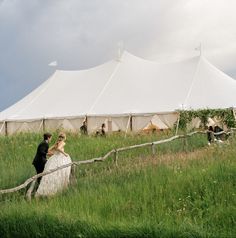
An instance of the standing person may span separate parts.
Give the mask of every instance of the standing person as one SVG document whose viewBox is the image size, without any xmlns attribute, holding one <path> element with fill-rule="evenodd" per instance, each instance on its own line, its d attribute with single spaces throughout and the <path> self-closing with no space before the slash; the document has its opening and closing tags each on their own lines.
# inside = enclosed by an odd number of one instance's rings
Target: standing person
<svg viewBox="0 0 236 238">
<path fill-rule="evenodd" d="M 57 171 L 51 173 L 44 176 L 43 177 L 37 191 L 35 196 L 48 196 L 53 195 L 62 190 L 69 184 L 70 175 L 71 171 L 71 166 L 69 166 L 62 169 L 56 170 Z M 72 163 L 70 156 L 64 151 L 65 141 L 66 141 L 66 137 L 65 133 L 60 133 L 56 142 L 49 150 L 50 153 L 53 154 L 48 160 L 45 166 L 44 171 L 45 172 L 55 169 L 64 165 L 66 165 Z"/>
<path fill-rule="evenodd" d="M 106 136 L 105 127 L 105 123 L 103 123 L 101 127 L 101 136 Z"/>
<path fill-rule="evenodd" d="M 80 128 L 80 133 L 83 135 L 88 135 L 87 126 L 87 125 L 86 121 L 83 121 L 83 123 L 81 127 Z"/>
<path fill-rule="evenodd" d="M 207 132 L 208 145 L 209 145 L 214 142 L 214 138 L 215 140 L 214 135 L 214 131 L 213 126 L 209 126 Z"/>
<path fill-rule="evenodd" d="M 36 154 L 32 163 L 34 166 L 36 170 L 37 174 L 42 173 L 44 169 L 45 165 L 47 161 L 47 155 L 51 155 L 50 152 L 48 154 L 49 144 L 51 140 L 52 136 L 50 133 L 46 133 L 43 135 L 43 139 L 45 139 L 38 145 Z M 40 183 L 41 179 L 41 177 L 39 177 L 37 181 L 38 181 L 38 185 Z"/>
<path fill-rule="evenodd" d="M 100 136 L 105 137 L 106 136 L 105 127 L 105 123 L 102 123 L 101 127 L 98 131 L 97 129 L 95 136 Z"/>
<path fill-rule="evenodd" d="M 218 126 L 217 124 L 214 128 L 214 133 L 216 133 L 216 134 L 223 131 L 223 129 Z M 215 135 L 215 138 L 220 142 L 222 142 L 222 139 L 224 135 L 222 134 L 218 135 Z"/>
</svg>

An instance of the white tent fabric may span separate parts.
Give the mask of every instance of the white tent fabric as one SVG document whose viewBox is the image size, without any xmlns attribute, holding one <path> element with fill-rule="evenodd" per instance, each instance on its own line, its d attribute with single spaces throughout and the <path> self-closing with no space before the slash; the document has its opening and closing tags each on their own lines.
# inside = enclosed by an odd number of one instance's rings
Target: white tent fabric
<svg viewBox="0 0 236 238">
<path fill-rule="evenodd" d="M 151 123 L 149 123 L 155 126 L 159 129 L 167 129 L 173 127 L 171 126 L 164 125 L 166 124 L 164 123 L 163 122 L 160 118 L 159 115 L 154 115 L 151 120 Z"/>
<path fill-rule="evenodd" d="M 164 127 L 159 127 L 160 129 L 171 128 L 172 128 L 174 124 L 175 124 L 178 119 L 179 115 L 178 113 L 171 113 L 167 114 L 159 114 L 158 117 L 165 126 L 166 127 L 162 126 Z M 156 123 L 157 127 L 158 125 L 158 123 Z M 155 122 L 153 123 L 155 124 Z"/>
<path fill-rule="evenodd" d="M 158 115 L 154 115 L 151 119 L 149 123 L 145 126 L 144 130 L 148 130 L 148 132 L 151 128 L 153 131 L 153 128 L 160 129 L 167 129 L 171 127 L 167 127 L 160 119 Z"/>
<path fill-rule="evenodd" d="M 139 131 L 137 130 L 143 129 L 148 125 L 151 120 L 153 116 L 153 115 L 141 115 L 137 116 L 133 116 L 132 119 L 132 129 L 135 131 Z"/>
<path fill-rule="evenodd" d="M 50 131 L 64 129 L 68 131 L 79 131 L 80 127 L 82 124 L 84 120 L 84 117 L 80 117 L 76 118 L 58 118 L 48 119 L 44 120 L 44 126 L 45 130 Z"/>
<path fill-rule="evenodd" d="M 24 98 L 6 110 L 0 113 L 0 120 L 38 119 L 47 118 L 79 116 L 85 115 L 93 104 L 105 85 L 117 64 L 116 60 L 88 70 L 74 71 L 61 71 L 57 70 L 47 81 Z"/>
<path fill-rule="evenodd" d="M 154 114 L 148 115 L 146 115 L 134 116 L 132 122 L 134 130 L 137 131 L 141 129 L 148 129 L 149 126 L 152 125 L 156 126 L 159 129 L 165 129 L 172 128 L 177 121 L 178 119 L 179 114 L 174 112 L 169 112 L 171 113 L 158 114 L 152 115 Z"/>
<path fill-rule="evenodd" d="M 163 123 L 169 127 L 176 121 L 176 110 L 181 109 L 190 109 L 223 108 L 236 107 L 236 81 L 225 74 L 212 65 L 202 56 L 194 57 L 180 62 L 161 64 L 139 58 L 125 51 L 119 61 L 113 60 L 99 66 L 90 69 L 77 71 L 65 71 L 57 70 L 50 78 L 24 98 L 0 113 L 1 129 L 3 121 L 12 122 L 26 122 L 34 120 L 45 120 L 48 129 L 52 128 L 65 127 L 69 130 L 77 130 L 82 123 L 80 118 L 77 122 L 73 123 L 67 118 L 75 117 L 82 118 L 86 116 L 90 118 L 88 122 L 89 131 L 99 128 L 102 121 L 110 117 L 114 119 L 114 123 L 123 130 L 125 126 L 126 122 L 122 122 L 122 126 L 115 122 L 119 118 L 126 118 L 127 121 L 130 114 L 135 117 L 136 122 L 139 116 L 139 123 L 133 122 L 133 128 L 138 130 L 144 127 L 149 119 L 144 115 L 148 114 L 152 117 L 160 114 L 159 118 Z M 25 130 L 28 126 L 19 126 Z M 16 124 L 15 131 L 20 130 Z M 53 125 L 48 120 L 53 120 Z M 1 133 L 6 129 L 2 128 Z"/>
<path fill-rule="evenodd" d="M 105 123 L 106 127 L 105 125 L 105 129 L 109 128 L 108 127 L 108 126 L 106 122 L 107 121 L 106 119 L 108 118 L 100 116 L 95 116 L 93 117 L 88 117 L 87 120 L 88 129 L 88 133 L 91 133 L 99 129 L 100 129 L 102 124 Z"/>
<path fill-rule="evenodd" d="M 120 131 L 125 131 L 126 129 L 129 118 L 130 117 L 124 116 L 117 116 L 113 117 L 107 116 L 89 116 L 87 117 L 88 133 L 91 133 L 96 132 L 96 131 L 101 129 L 101 125 L 104 123 L 105 125 L 105 129 L 104 127 L 105 132 L 117 131 L 122 130 Z"/>
<path fill-rule="evenodd" d="M 39 132 L 43 130 L 43 125 L 42 120 L 34 120 L 32 121 L 11 121 L 7 122 L 7 126 L 5 123 L 5 128 L 7 128 L 7 132 L 9 135 L 12 134 L 19 132 Z"/>
<path fill-rule="evenodd" d="M 197 118 L 193 118 L 191 122 L 187 124 L 187 130 L 189 131 L 195 128 L 199 128 L 201 124 L 201 121 L 199 117 L 195 117 Z"/>
<path fill-rule="evenodd" d="M 125 131 L 130 129 L 129 127 L 129 123 L 130 117 L 128 116 L 118 116 L 120 117 L 116 116 L 118 117 L 112 117 L 112 119 L 111 119 L 113 123 L 112 128 L 115 131 L 122 130 L 120 131 Z"/>
</svg>

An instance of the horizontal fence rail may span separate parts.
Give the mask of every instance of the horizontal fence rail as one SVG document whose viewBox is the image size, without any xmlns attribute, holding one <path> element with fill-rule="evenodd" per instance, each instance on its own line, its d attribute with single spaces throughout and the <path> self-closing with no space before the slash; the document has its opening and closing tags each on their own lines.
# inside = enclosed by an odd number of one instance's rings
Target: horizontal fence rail
<svg viewBox="0 0 236 238">
<path fill-rule="evenodd" d="M 177 135 L 167 139 L 165 139 L 158 141 L 129 146 L 111 150 L 106 154 L 104 156 L 87 160 L 73 162 L 44 172 L 38 174 L 33 176 L 25 181 L 24 183 L 18 186 L 13 188 L 0 190 L 0 194 L 4 194 L 16 192 L 22 189 L 27 187 L 30 183 L 34 182 L 34 185 L 37 179 L 41 177 L 52 173 L 59 170 L 72 166 L 78 166 L 82 164 L 90 164 L 96 162 L 101 162 L 105 160 L 110 156 L 113 154 L 115 155 L 115 162 L 117 163 L 118 156 L 118 152 L 121 152 L 130 150 L 143 147 L 152 147 L 152 152 L 154 153 L 155 151 L 154 146 L 157 145 L 170 142 L 175 140 L 178 139 L 183 138 L 190 137 L 196 134 L 205 134 L 208 132 L 206 131 L 196 131 L 191 133 L 183 135 Z M 223 131 L 222 132 L 214 133 L 214 135 L 220 135 L 224 134 L 228 135 L 232 134 L 235 129 L 236 131 L 236 128 L 231 128 L 231 130 L 227 132 Z M 34 190 L 30 187 L 30 191 Z M 30 196 L 29 192 L 26 196 Z"/>
</svg>

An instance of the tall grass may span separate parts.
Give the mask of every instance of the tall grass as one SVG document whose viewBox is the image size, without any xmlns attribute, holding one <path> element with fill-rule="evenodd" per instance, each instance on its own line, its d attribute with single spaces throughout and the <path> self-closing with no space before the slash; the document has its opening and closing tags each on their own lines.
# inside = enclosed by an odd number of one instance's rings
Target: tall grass
<svg viewBox="0 0 236 238">
<path fill-rule="evenodd" d="M 22 192 L 12 195 L 2 196 L 0 200 L 0 237 L 235 237 L 236 201 L 235 197 L 236 175 L 236 165 L 235 161 L 236 149 L 235 140 L 227 144 L 206 147 L 206 138 L 202 136 L 195 136 L 188 140 L 187 147 L 181 140 L 157 147 L 157 154 L 155 158 L 151 157 L 151 149 L 149 148 L 120 153 L 117 167 L 111 158 L 105 162 L 77 167 L 77 184 L 58 195 L 48 199 L 33 200 L 30 204 L 24 200 Z M 31 163 L 37 144 L 40 140 L 40 135 L 33 134 L 0 138 L 0 166 L 6 171 L 1 176 L 1 188 L 15 185 L 34 173 Z M 73 159 L 82 160 L 100 156 L 112 149 L 127 145 L 160 139 L 159 135 L 147 136 L 113 136 L 106 138 L 80 137 L 69 134 L 66 149 Z M 170 135 L 161 135 L 165 137 Z"/>
<path fill-rule="evenodd" d="M 36 134 L 18 134 L 18 135 L 6 137 L 0 137 L 0 166 L 2 175 L 0 177 L 0 188 L 5 188 L 15 186 L 24 181 L 29 177 L 35 174 L 35 171 L 32 162 L 38 145 L 42 139 L 42 135 Z M 124 146 L 149 142 L 172 136 L 174 134 L 170 133 L 146 135 L 133 135 L 131 134 L 125 137 L 123 134 L 119 135 L 112 135 L 105 138 L 99 137 L 82 137 L 77 134 L 71 134 L 67 135 L 67 138 L 65 150 L 71 155 L 72 160 L 84 160 L 98 157 L 104 155 L 109 151 L 115 148 L 123 147 Z M 180 139 L 179 141 L 175 141 L 170 144 L 164 144 L 157 147 L 157 154 L 181 151 L 184 147 L 183 143 Z M 120 153 L 119 158 L 134 158 L 138 156 L 145 156 L 151 154 L 151 148 L 142 148 L 134 150 Z M 192 138 L 188 142 L 188 150 L 195 148 L 204 146 L 206 143 L 206 138 L 200 135 Z M 52 144 L 54 143 L 57 138 L 57 134 L 54 134 Z"/>
</svg>

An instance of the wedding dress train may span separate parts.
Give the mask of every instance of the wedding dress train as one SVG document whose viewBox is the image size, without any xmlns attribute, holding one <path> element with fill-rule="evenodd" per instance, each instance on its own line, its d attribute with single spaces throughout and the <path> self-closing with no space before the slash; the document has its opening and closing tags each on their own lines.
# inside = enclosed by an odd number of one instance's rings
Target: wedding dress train
<svg viewBox="0 0 236 238">
<path fill-rule="evenodd" d="M 69 181 L 71 170 L 71 166 L 70 166 L 63 169 L 58 170 L 50 174 L 43 176 L 40 183 L 35 195 L 36 197 L 41 196 L 48 196 L 53 195 L 67 187 L 69 183 Z M 66 156 L 59 152 L 57 152 L 52 156 L 50 157 L 45 165 L 44 172 L 57 168 L 70 163 L 72 162 L 70 156 Z"/>
</svg>

